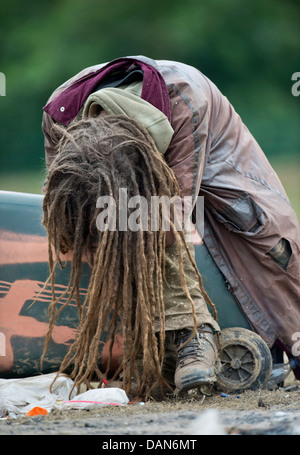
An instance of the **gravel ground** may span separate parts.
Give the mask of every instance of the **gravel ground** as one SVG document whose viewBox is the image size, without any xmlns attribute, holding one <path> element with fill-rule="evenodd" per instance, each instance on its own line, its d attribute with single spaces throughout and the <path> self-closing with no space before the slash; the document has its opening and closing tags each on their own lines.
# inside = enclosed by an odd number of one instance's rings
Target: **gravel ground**
<svg viewBox="0 0 300 455">
<path fill-rule="evenodd" d="M 300 381 L 295 381 L 284 388 L 271 391 L 266 390 L 252 391 L 246 391 L 238 395 L 223 396 L 218 392 L 204 398 L 200 396 L 177 399 L 170 399 L 159 402 L 151 401 L 144 404 L 129 404 L 125 406 L 108 406 L 90 410 L 54 410 L 46 416 L 22 417 L 0 421 L 0 435 L 96 435 L 100 436 L 109 435 L 175 435 L 180 436 L 220 434 L 231 435 L 300 435 Z"/>
</svg>

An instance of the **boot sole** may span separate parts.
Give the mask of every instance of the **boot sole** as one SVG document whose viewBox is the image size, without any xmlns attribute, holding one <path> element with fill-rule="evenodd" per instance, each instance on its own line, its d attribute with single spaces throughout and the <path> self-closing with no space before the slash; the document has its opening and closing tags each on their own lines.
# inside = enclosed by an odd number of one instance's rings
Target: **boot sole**
<svg viewBox="0 0 300 455">
<path fill-rule="evenodd" d="M 180 384 L 176 384 L 177 388 L 181 391 L 188 390 L 190 389 L 199 387 L 205 384 L 212 384 L 217 381 L 215 380 L 217 379 L 213 369 L 207 370 L 201 373 L 201 372 L 187 374 L 184 376 L 180 378 Z"/>
</svg>

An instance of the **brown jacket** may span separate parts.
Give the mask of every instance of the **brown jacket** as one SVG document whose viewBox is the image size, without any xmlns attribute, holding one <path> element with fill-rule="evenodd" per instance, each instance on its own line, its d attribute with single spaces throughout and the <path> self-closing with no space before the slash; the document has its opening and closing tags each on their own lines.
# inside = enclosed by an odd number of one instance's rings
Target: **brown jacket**
<svg viewBox="0 0 300 455">
<path fill-rule="evenodd" d="M 204 241 L 254 330 L 271 346 L 278 339 L 291 350 L 295 342 L 292 336 L 300 331 L 300 235 L 299 224 L 285 192 L 278 178 L 261 149 L 227 99 L 209 79 L 196 69 L 182 63 L 167 61 L 156 61 L 143 57 L 134 57 L 155 67 L 162 75 L 167 85 L 170 99 L 171 119 L 174 134 L 165 157 L 180 183 L 182 196 L 204 195 L 205 215 L 205 230 Z M 48 114 L 44 113 L 42 127 L 45 137 L 46 164 L 50 164 L 55 154 L 55 145 L 51 139 L 50 130 L 53 120 Z M 281 239 L 286 239 L 287 264 L 284 269 L 269 252 L 275 247 L 281 245 Z M 84 70 L 57 89 L 48 101 L 53 99 L 76 79 L 102 66 L 98 65 Z"/>
</svg>

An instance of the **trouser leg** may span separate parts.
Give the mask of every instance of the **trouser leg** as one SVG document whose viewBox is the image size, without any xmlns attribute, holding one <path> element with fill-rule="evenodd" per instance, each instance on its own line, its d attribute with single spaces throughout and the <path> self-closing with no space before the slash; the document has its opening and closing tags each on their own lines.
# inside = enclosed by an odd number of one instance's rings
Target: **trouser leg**
<svg viewBox="0 0 300 455">
<path fill-rule="evenodd" d="M 165 274 L 166 280 L 163 285 L 163 292 L 165 311 L 165 330 L 179 330 L 185 328 L 193 329 L 194 324 L 192 304 L 181 285 L 181 281 L 179 263 L 179 254 L 177 245 L 175 244 L 166 248 L 165 257 Z M 212 316 L 209 310 L 206 302 L 201 292 L 198 277 L 196 271 L 191 263 L 184 245 L 182 245 L 183 267 L 183 271 L 188 289 L 195 306 L 195 311 L 198 327 L 204 324 L 210 324 L 214 330 L 219 331 L 219 325 Z M 192 243 L 188 243 L 189 251 L 195 260 L 195 256 L 194 247 Z M 159 331 L 159 322 L 156 320 L 155 327 L 156 331 Z"/>
<path fill-rule="evenodd" d="M 165 356 L 163 374 L 168 383 L 172 386 L 176 386 L 177 390 L 187 389 L 200 386 L 202 384 L 212 384 L 216 379 L 215 375 L 218 355 L 214 341 L 213 330 L 220 331 L 219 325 L 213 317 L 201 292 L 198 276 L 190 260 L 184 245 L 182 245 L 182 251 L 183 271 L 187 288 L 194 303 L 197 329 L 196 335 L 189 341 L 194 325 L 194 321 L 192 304 L 181 284 L 180 269 L 180 257 L 177 245 L 166 248 L 165 261 L 165 281 L 163 287 L 163 291 L 165 310 L 165 328 L 166 332 L 165 347 Z M 188 242 L 188 246 L 191 256 L 195 259 L 194 245 Z M 159 324 L 156 323 L 156 328 L 159 332 Z M 184 347 L 185 342 L 189 343 Z"/>
</svg>

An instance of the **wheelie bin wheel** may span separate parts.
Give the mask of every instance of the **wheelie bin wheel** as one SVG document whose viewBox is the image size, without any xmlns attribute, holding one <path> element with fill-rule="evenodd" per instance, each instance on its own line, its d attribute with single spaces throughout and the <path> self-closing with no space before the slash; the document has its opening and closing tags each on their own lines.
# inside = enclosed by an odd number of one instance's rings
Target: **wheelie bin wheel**
<svg viewBox="0 0 300 455">
<path fill-rule="evenodd" d="M 272 356 L 269 348 L 262 338 L 254 332 L 244 328 L 237 327 L 235 328 L 228 328 L 221 331 L 220 338 L 221 350 L 219 352 L 221 367 L 217 377 L 216 388 L 225 392 L 240 392 L 247 389 L 255 390 L 265 387 L 272 369 Z"/>
</svg>

